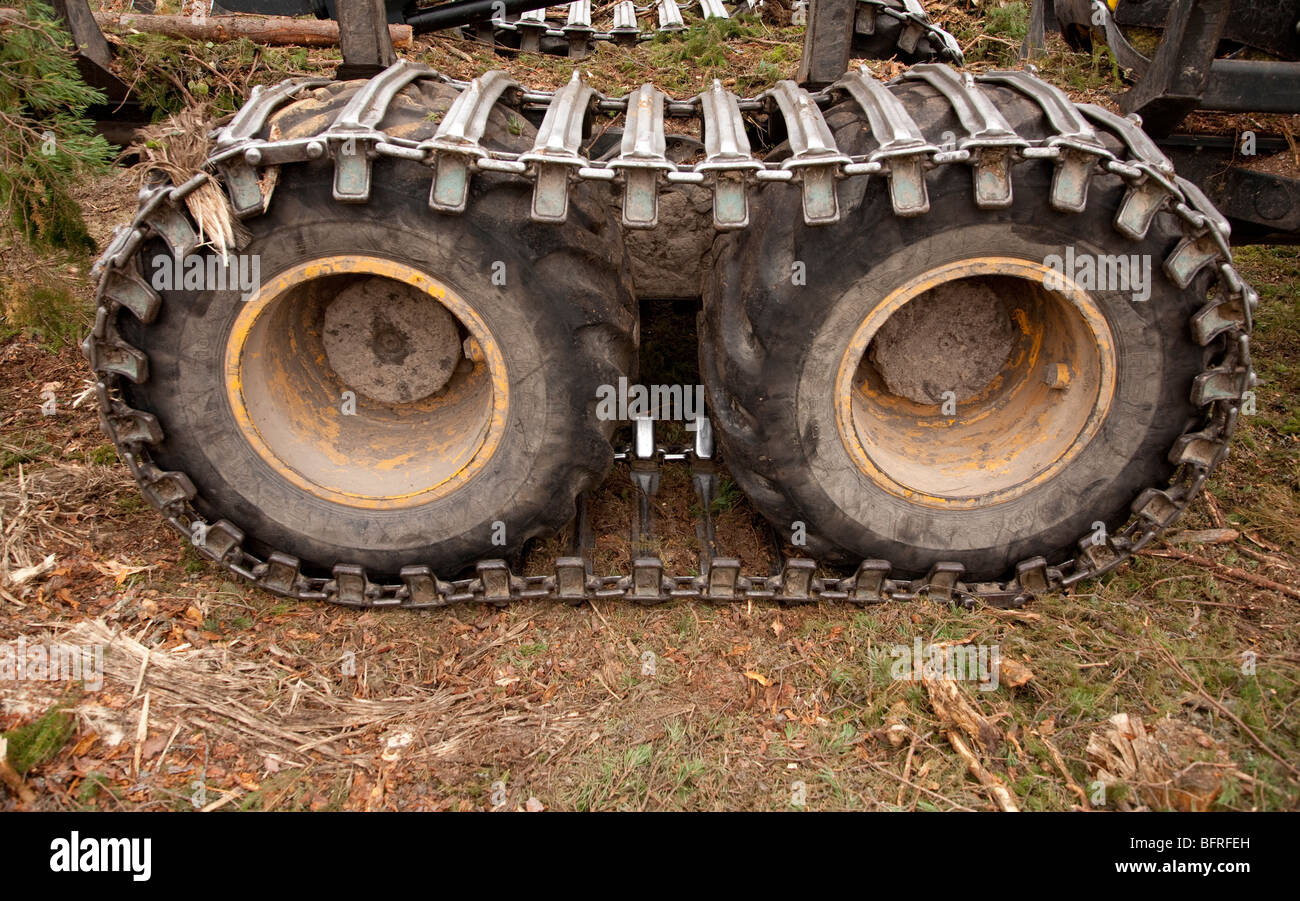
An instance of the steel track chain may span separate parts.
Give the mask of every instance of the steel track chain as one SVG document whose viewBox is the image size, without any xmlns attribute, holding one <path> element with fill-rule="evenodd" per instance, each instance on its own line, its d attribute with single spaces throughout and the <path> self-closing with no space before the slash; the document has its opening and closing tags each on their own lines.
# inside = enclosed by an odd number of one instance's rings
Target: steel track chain
<svg viewBox="0 0 1300 901">
<path fill-rule="evenodd" d="M 938 562 L 923 579 L 892 579 L 889 561 L 865 560 L 847 578 L 820 574 L 815 560 L 791 558 L 774 575 L 743 575 L 737 559 L 720 556 L 710 545 L 699 575 L 665 575 L 658 557 L 636 557 L 630 575 L 596 576 L 583 556 L 559 557 L 548 575 L 513 574 L 502 559 L 481 559 L 468 579 L 444 580 L 423 566 L 405 568 L 396 582 L 373 581 L 360 566 L 339 563 L 328 576 L 306 574 L 297 558 L 279 551 L 260 558 L 244 547 L 244 533 L 229 521 L 208 522 L 194 509 L 195 486 L 183 472 L 163 472 L 151 459 L 150 448 L 164 438 L 156 417 L 125 404 L 120 388 L 123 379 L 139 383 L 148 380 L 148 356 L 122 339 L 115 324 L 123 309 L 147 324 L 156 316 L 162 300 L 141 277 L 135 253 L 144 241 L 157 236 L 182 255 L 198 248 L 199 237 L 182 210 L 185 198 L 211 177 L 223 183 L 236 211 L 246 216 L 262 212 L 247 194 L 259 169 L 332 155 L 345 136 L 364 135 L 372 153 L 436 163 L 436 149 L 422 142 L 419 152 L 375 128 L 397 89 L 423 77 L 460 85 L 469 112 L 490 108 L 505 92 L 497 90 L 485 108 L 479 104 L 499 73 L 490 73 L 467 85 L 401 62 L 359 92 L 325 132 L 305 141 L 268 141 L 255 138 L 272 110 L 322 83 L 294 80 L 256 94 L 228 125 L 220 130 L 207 169 L 179 186 L 146 185 L 133 224 L 120 228 L 97 264 L 96 323 L 81 347 L 96 375 L 101 424 L 149 501 L 178 533 L 194 541 L 197 551 L 237 576 L 278 595 L 364 607 L 430 608 L 471 601 L 496 604 L 550 598 L 576 604 L 585 600 L 623 598 L 649 604 L 681 597 L 722 602 L 755 599 L 794 603 L 825 600 L 869 604 L 929 597 L 938 601 L 1011 606 L 1109 572 L 1156 539 L 1184 510 L 1225 455 L 1246 394 L 1255 384 L 1250 355 L 1251 320 L 1259 299 L 1231 265 L 1227 223 L 1195 186 L 1175 176 L 1171 164 L 1135 122 L 1094 106 L 1077 106 L 1053 87 L 1019 72 L 989 73 L 976 79 L 940 66 L 916 66 L 902 77 L 927 81 L 951 102 L 968 135 L 952 149 L 928 144 L 897 98 L 864 70 L 815 95 L 782 87 L 745 101 L 715 89 L 677 107 L 699 114 L 716 129 L 730 120 L 717 109 L 761 111 L 775 105 L 793 106 L 799 132 L 790 134 L 808 211 L 809 170 L 816 166 L 840 179 L 886 176 L 899 216 L 926 211 L 924 171 L 943 165 L 970 165 L 980 205 L 1001 205 L 997 182 L 1018 160 L 1053 160 L 1056 170 L 1050 203 L 1059 210 L 1079 209 L 1092 176 L 1107 173 L 1121 177 L 1127 187 L 1113 224 L 1126 237 L 1141 239 L 1158 213 L 1177 216 L 1185 235 L 1163 262 L 1164 273 L 1183 290 L 1208 266 L 1220 288 L 1188 323 L 1197 342 L 1208 349 L 1206 368 L 1195 378 L 1190 399 L 1207 413 L 1173 445 L 1167 457 L 1176 468 L 1167 488 L 1148 488 L 1132 503 L 1132 519 L 1116 534 L 1083 536 L 1076 557 L 1053 567 L 1040 557 L 1022 561 L 1008 582 L 964 583 L 961 564 Z M 818 110 L 840 98 L 857 100 L 880 148 L 863 158 L 840 154 Z M 977 81 L 1017 88 L 1040 103 L 1054 134 L 1040 140 L 1011 132 Z M 778 164 L 721 152 L 737 145 L 725 130 L 711 142 L 711 178 L 744 185 L 793 175 L 790 158 Z M 552 156 L 508 166 L 527 157 L 478 149 L 472 118 L 459 121 L 474 168 L 515 173 L 542 188 Z M 641 465 L 661 461 L 711 465 L 711 448 L 657 448 L 652 441 L 615 456 Z M 573 101 L 563 90 L 553 95 L 519 92 L 513 102 L 542 104 L 549 120 L 556 107 Z M 1124 160 L 1105 149 L 1089 123 L 1100 125 L 1124 145 Z M 565 175 L 590 179 L 597 166 L 581 160 L 564 165 Z M 591 94 L 593 103 L 627 111 L 628 101 Z M 361 121 L 353 114 L 367 103 L 371 114 Z M 716 202 L 735 203 L 734 195 L 717 193 Z"/>
<path fill-rule="evenodd" d="M 681 5 L 673 0 L 659 0 L 640 7 L 630 0 L 616 2 L 609 29 L 593 28 L 591 0 L 579 0 L 568 4 L 565 24 L 558 26 L 546 18 L 548 10 L 533 10 L 512 21 L 497 17 L 479 26 L 464 26 L 461 31 L 480 40 L 495 40 L 496 34 L 518 34 L 524 50 L 539 51 L 542 37 L 566 41 L 569 57 L 583 58 L 589 41 L 604 41 L 628 45 L 653 40 L 659 35 L 677 32 L 686 28 L 681 12 Z M 919 0 L 857 0 L 856 33 L 872 35 L 881 17 L 897 21 L 900 26 L 896 42 L 898 49 L 908 54 L 919 53 L 922 39 L 929 43 L 929 53 L 921 52 L 921 57 L 962 64 L 964 59 L 960 46 L 952 35 L 932 22 Z M 737 13 L 751 12 L 763 5 L 761 0 L 699 0 L 700 12 L 704 19 L 726 19 Z M 652 11 L 656 14 L 657 28 L 643 31 L 637 17 Z"/>
</svg>

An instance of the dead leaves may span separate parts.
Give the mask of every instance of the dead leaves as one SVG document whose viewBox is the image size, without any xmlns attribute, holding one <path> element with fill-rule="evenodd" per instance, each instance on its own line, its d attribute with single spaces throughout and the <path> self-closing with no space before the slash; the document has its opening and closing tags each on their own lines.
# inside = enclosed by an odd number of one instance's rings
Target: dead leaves
<svg viewBox="0 0 1300 901">
<path fill-rule="evenodd" d="M 1224 772 L 1233 770 L 1230 758 L 1221 744 L 1190 723 L 1170 718 L 1160 719 L 1148 727 L 1138 715 L 1120 713 L 1110 718 L 1108 726 L 1090 734 L 1086 751 L 1092 773 L 1109 790 L 1112 785 L 1124 784 L 1133 790 L 1139 803 L 1150 808 L 1186 811 L 1206 811 L 1222 791 Z M 1125 799 L 1120 802 L 1125 807 L 1134 806 Z"/>
<path fill-rule="evenodd" d="M 93 561 L 92 566 L 103 575 L 114 577 L 117 586 L 123 585 L 127 578 L 138 573 L 156 569 L 158 565 L 133 566 L 111 559 L 103 562 Z"/>
</svg>

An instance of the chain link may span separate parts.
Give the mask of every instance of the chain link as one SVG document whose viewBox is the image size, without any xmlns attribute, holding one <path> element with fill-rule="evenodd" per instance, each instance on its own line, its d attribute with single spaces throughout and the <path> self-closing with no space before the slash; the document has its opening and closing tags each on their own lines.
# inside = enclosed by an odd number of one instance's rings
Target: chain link
<svg viewBox="0 0 1300 901">
<path fill-rule="evenodd" d="M 902 49 L 915 50 L 915 35 L 922 34 L 929 38 L 938 59 L 964 64 L 964 58 L 959 45 L 952 35 L 932 22 L 917 0 L 857 0 L 859 11 L 866 7 L 870 17 L 882 15 L 897 20 L 904 26 L 911 26 L 914 33 L 904 38 L 907 29 L 900 33 L 900 42 L 906 40 L 912 47 Z M 517 33 L 526 30 L 534 31 L 540 36 L 566 40 L 579 31 L 585 32 L 585 38 L 609 42 L 642 42 L 654 40 L 657 35 L 681 30 L 682 24 L 661 25 L 654 30 L 639 30 L 632 32 L 609 30 L 590 30 L 590 22 L 576 30 L 572 27 L 552 27 L 544 20 L 528 24 L 497 18 L 488 22 L 496 32 Z M 751 11 L 762 4 L 744 1 L 728 3 L 733 13 Z M 643 15 L 659 9 L 659 4 L 655 3 L 642 7 L 634 7 L 636 14 Z M 557 2 L 556 7 L 565 5 Z"/>
</svg>

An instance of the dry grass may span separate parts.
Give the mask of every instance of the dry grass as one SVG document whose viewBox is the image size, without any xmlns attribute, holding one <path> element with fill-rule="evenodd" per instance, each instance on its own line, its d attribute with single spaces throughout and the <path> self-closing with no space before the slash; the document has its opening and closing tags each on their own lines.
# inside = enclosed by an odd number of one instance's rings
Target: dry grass
<svg viewBox="0 0 1300 901">
<path fill-rule="evenodd" d="M 183 185 L 203 170 L 210 148 L 208 136 L 216 123 L 208 108 L 199 106 L 183 110 L 164 121 L 141 130 L 134 148 L 139 160 L 130 170 L 141 184 L 156 173 L 166 177 L 172 186 Z M 185 198 L 185 203 L 199 229 L 200 243 L 210 244 L 225 258 L 228 249 L 233 249 L 237 243 L 237 224 L 224 192 L 210 179 L 202 184 Z"/>
<path fill-rule="evenodd" d="M 80 541 L 65 528 L 68 522 L 91 520 L 101 512 L 106 498 L 124 495 L 135 490 L 134 483 L 121 466 L 70 463 L 54 464 L 24 472 L 24 464 L 18 463 L 11 477 L 0 482 L 0 581 L 7 581 L 14 570 L 31 566 L 56 547 L 80 547 Z"/>
</svg>

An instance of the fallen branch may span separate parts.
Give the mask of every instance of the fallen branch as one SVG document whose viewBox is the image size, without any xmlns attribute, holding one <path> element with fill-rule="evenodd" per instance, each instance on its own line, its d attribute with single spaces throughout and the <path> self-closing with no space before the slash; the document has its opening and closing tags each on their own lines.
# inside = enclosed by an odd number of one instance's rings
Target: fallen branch
<svg viewBox="0 0 1300 901">
<path fill-rule="evenodd" d="M 932 706 L 940 719 L 945 736 L 953 748 L 964 760 L 970 773 L 984 786 L 999 808 L 1005 812 L 1018 812 L 1019 808 L 1012 794 L 1002 781 L 982 764 L 960 735 L 961 730 L 967 733 L 978 748 L 984 751 L 992 750 L 1000 744 L 1002 736 L 975 708 L 962 694 L 953 680 L 927 677 L 924 682 Z"/>
<path fill-rule="evenodd" d="M 1291 587 L 1251 572 L 1216 561 L 1206 557 L 1166 547 L 1162 550 L 1150 550 L 1142 552 L 1149 556 L 1172 558 L 1193 563 L 1216 571 L 1235 579 L 1278 592 L 1293 598 L 1300 599 L 1300 590 Z"/>
<path fill-rule="evenodd" d="M 1015 799 L 999 778 L 985 768 L 954 729 L 947 729 L 945 734 L 954 750 L 964 759 L 970 772 L 989 792 L 1000 809 L 1005 812 L 1020 812 Z"/>
<path fill-rule="evenodd" d="M 242 38 L 269 45 L 294 45 L 308 47 L 334 47 L 339 45 L 339 27 L 335 20 L 296 19 L 291 17 L 239 15 L 196 17 L 180 15 L 150 15 L 131 13 L 95 13 L 95 19 L 101 28 L 118 31 L 132 31 L 154 33 L 176 38 L 221 42 Z M 412 26 L 389 24 L 389 35 L 395 48 L 408 48 L 412 42 Z"/>
<path fill-rule="evenodd" d="M 970 736 L 982 751 L 995 751 L 1002 741 L 1002 735 L 988 720 L 984 718 L 962 694 L 953 679 L 926 677 L 924 681 L 932 706 L 946 727 L 956 725 Z"/>
</svg>

